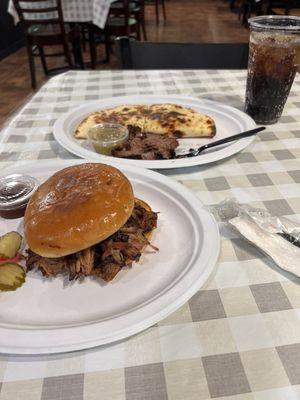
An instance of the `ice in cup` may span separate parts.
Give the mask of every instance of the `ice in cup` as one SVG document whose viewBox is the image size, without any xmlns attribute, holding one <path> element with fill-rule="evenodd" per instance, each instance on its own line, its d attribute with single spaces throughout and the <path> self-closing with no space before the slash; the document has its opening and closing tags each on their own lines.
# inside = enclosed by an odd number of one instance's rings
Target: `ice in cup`
<svg viewBox="0 0 300 400">
<path fill-rule="evenodd" d="M 300 17 L 292 16 L 261 16 L 249 18 L 250 30 L 250 41 L 248 71 L 246 90 L 245 112 L 249 115 L 259 124 L 272 124 L 277 122 L 281 115 L 300 63 Z"/>
</svg>

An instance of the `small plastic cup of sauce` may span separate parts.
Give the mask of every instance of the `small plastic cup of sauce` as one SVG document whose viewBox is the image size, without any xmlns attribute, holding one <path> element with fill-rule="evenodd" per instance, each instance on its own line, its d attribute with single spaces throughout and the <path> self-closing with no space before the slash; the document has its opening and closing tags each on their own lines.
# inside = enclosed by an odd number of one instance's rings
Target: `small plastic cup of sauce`
<svg viewBox="0 0 300 400">
<path fill-rule="evenodd" d="M 13 174 L 0 179 L 0 216 L 7 219 L 19 218 L 24 216 L 27 204 L 30 198 L 39 185 L 39 182 L 34 178 L 30 176 L 17 174 Z"/>
<path fill-rule="evenodd" d="M 128 136 L 128 129 L 124 126 L 119 124 L 109 123 L 101 123 L 103 124 L 98 124 L 89 129 L 87 134 L 89 142 L 91 143 L 97 153 L 107 155 L 111 155 L 113 149 L 118 146 L 123 144 L 127 140 Z"/>
</svg>

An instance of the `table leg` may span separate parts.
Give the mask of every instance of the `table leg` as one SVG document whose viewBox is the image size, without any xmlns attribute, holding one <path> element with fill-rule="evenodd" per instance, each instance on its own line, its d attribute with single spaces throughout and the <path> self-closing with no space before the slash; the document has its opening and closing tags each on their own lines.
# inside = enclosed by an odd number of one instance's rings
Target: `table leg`
<svg viewBox="0 0 300 400">
<path fill-rule="evenodd" d="M 88 33 L 90 50 L 91 58 L 91 68 L 94 69 L 96 68 L 96 50 L 95 35 L 95 31 L 94 26 L 91 22 L 87 24 L 88 28 Z"/>
</svg>

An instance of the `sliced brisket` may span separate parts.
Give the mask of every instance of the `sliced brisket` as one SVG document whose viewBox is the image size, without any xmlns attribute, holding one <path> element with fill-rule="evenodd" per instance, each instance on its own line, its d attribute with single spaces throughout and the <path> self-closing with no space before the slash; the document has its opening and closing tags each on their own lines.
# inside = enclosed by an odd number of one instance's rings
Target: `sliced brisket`
<svg viewBox="0 0 300 400">
<path fill-rule="evenodd" d="M 178 141 L 175 137 L 171 137 L 163 135 L 142 132 L 140 128 L 131 126 L 128 126 L 129 132 L 129 136 L 126 142 L 122 145 L 117 147 L 112 151 L 112 155 L 116 157 L 124 158 L 137 159 L 149 160 L 162 159 L 170 159 L 174 158 L 175 154 L 175 150 L 179 145 Z"/>
</svg>

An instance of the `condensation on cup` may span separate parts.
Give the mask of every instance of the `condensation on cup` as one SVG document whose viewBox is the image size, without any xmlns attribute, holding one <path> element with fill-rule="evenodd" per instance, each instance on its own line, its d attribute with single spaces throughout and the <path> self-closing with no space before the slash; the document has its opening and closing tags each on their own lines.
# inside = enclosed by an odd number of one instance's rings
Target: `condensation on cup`
<svg viewBox="0 0 300 400">
<path fill-rule="evenodd" d="M 288 16 L 260 16 L 249 19 L 250 29 L 250 41 L 248 69 L 246 92 L 245 111 L 249 115 L 259 124 L 272 124 L 277 122 L 281 115 L 292 86 L 296 72 L 300 65 L 300 17 Z"/>
</svg>

